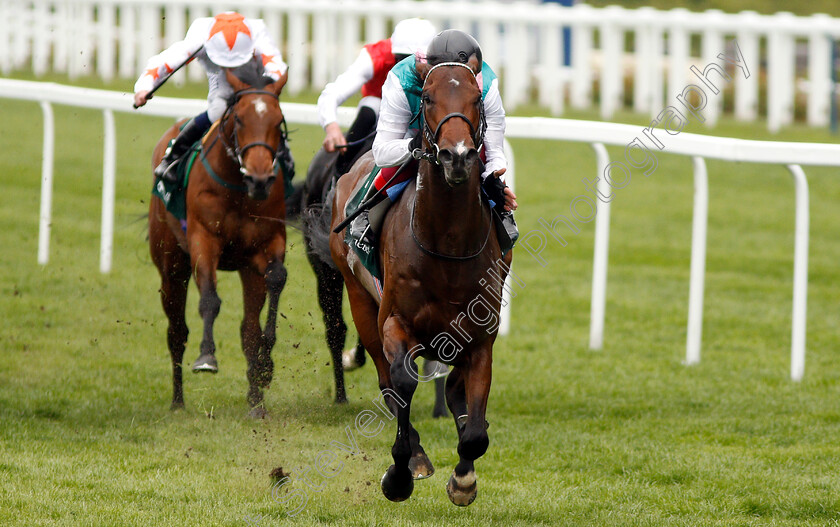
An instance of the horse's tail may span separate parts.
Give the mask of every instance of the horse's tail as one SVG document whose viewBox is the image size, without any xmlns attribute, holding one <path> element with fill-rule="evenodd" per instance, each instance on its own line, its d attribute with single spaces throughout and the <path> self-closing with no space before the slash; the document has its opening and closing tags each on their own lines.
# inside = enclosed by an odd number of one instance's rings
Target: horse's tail
<svg viewBox="0 0 840 527">
<path fill-rule="evenodd" d="M 330 251 L 330 241 L 332 210 L 332 206 L 335 190 L 333 187 L 326 196 L 323 203 L 314 203 L 304 208 L 300 213 L 304 236 L 307 244 L 307 250 L 323 262 L 335 269 L 336 267 Z"/>
</svg>

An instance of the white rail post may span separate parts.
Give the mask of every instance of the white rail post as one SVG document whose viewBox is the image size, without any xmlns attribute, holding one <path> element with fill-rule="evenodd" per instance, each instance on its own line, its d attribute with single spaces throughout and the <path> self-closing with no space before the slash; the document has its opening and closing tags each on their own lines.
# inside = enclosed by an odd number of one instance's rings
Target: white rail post
<svg viewBox="0 0 840 527">
<path fill-rule="evenodd" d="M 725 43 L 720 29 L 725 19 L 721 10 L 708 10 L 705 14 L 707 22 L 707 27 L 703 32 L 701 48 L 702 64 L 699 68 L 701 72 L 710 63 L 721 64 L 725 69 L 726 65 L 717 55 L 725 52 Z M 707 103 L 704 113 L 706 119 L 705 123 L 708 128 L 716 125 L 720 114 L 724 98 L 723 92 L 725 81 L 716 74 L 711 76 L 710 82 L 721 92 L 717 96 L 709 90 L 707 97 Z M 704 89 L 703 82 L 693 76 L 691 82 Z"/>
<path fill-rule="evenodd" d="M 650 111 L 652 104 L 652 69 L 659 66 L 660 56 L 653 57 L 653 31 L 651 26 L 655 13 L 651 7 L 643 7 L 638 9 L 639 24 L 634 31 L 634 70 L 633 107 L 634 111 L 640 113 L 646 113 Z"/>
<path fill-rule="evenodd" d="M 621 105 L 621 84 L 623 76 L 623 70 L 622 61 L 624 45 L 624 32 L 615 21 L 620 19 L 624 10 L 617 6 L 610 6 L 604 9 L 605 20 L 599 27 L 599 35 L 601 46 L 602 59 L 600 67 L 600 91 L 601 95 L 600 106 L 600 117 L 605 120 L 610 119 Z"/>
<path fill-rule="evenodd" d="M 610 211 L 610 201 L 603 202 L 599 200 L 597 206 L 594 247 L 592 292 L 590 322 L 590 332 L 589 349 L 594 350 L 601 350 L 603 346 L 608 258 Z M 598 181 L 598 192 L 606 197 L 612 192 L 604 174 L 609 163 L 609 155 L 603 143 L 592 143 L 591 145 L 596 154 Z"/>
<path fill-rule="evenodd" d="M 119 7 L 119 26 L 118 30 L 119 50 L 117 57 L 119 65 L 118 68 L 118 75 L 123 78 L 129 78 L 139 76 L 140 70 L 137 69 L 136 51 L 137 51 L 136 7 L 132 5 L 124 4 Z"/>
<path fill-rule="evenodd" d="M 668 40 L 668 81 L 667 85 L 668 93 L 666 100 L 669 104 L 674 104 L 676 98 L 685 88 L 687 84 L 688 60 L 690 49 L 690 38 L 686 25 L 690 12 L 684 8 L 675 8 L 668 13 L 671 17 L 671 25 Z"/>
<path fill-rule="evenodd" d="M 44 121 L 42 157 L 41 196 L 39 222 L 39 235 L 38 264 L 47 265 L 49 258 L 49 249 L 51 226 L 51 210 L 53 186 L 54 148 L 54 117 L 52 107 L 49 102 L 40 102 Z"/>
<path fill-rule="evenodd" d="M 564 84 L 562 72 L 562 41 L 561 37 L 562 27 L 555 22 L 546 22 L 540 25 L 541 48 L 540 52 L 541 70 L 539 85 L 539 103 L 549 109 L 552 115 L 562 114 L 564 101 Z"/>
<path fill-rule="evenodd" d="M 104 121 L 104 144 L 103 167 L 102 210 L 101 225 L 100 270 L 103 274 L 110 272 L 112 259 L 114 220 L 116 143 L 114 118 L 111 110 L 107 109 L 103 111 Z"/>
<path fill-rule="evenodd" d="M 582 109 L 589 108 L 591 104 L 592 78 L 591 55 L 593 43 L 593 29 L 589 24 L 579 23 L 572 33 L 572 78 L 570 100 L 573 108 Z M 585 12 L 589 12 L 592 8 L 587 4 L 576 4 L 572 9 Z"/>
<path fill-rule="evenodd" d="M 289 53 L 287 60 L 289 64 L 289 78 L 287 86 L 289 93 L 293 95 L 298 93 L 306 87 L 308 57 L 305 49 L 308 41 L 307 32 L 307 15 L 299 10 L 295 10 L 289 12 L 288 27 L 288 39 L 287 43 L 288 49 L 300 50 L 299 52 Z"/>
<path fill-rule="evenodd" d="M 512 290 L 512 282 L 510 276 L 506 276 L 505 285 L 503 292 L 503 302 L 500 310 L 499 335 L 503 336 L 508 334 L 510 330 L 511 320 L 511 306 L 512 300 L 508 291 Z M 515 166 L 514 153 L 512 147 L 506 138 L 504 144 L 505 156 L 507 160 L 507 169 L 504 175 L 506 184 L 515 192 Z M 511 262 L 511 271 L 513 267 L 513 262 Z"/>
<path fill-rule="evenodd" d="M 37 78 L 48 73 L 50 49 L 50 41 L 54 33 L 54 29 L 52 25 L 52 18 L 48 11 L 46 1 L 38 2 L 33 5 L 31 23 L 34 29 L 32 35 L 33 40 L 32 49 L 32 69 Z"/>
<path fill-rule="evenodd" d="M 807 179 L 800 165 L 792 164 L 787 166 L 794 178 L 796 198 L 795 250 L 794 258 L 793 297 L 791 359 L 791 380 L 800 381 L 804 375 L 806 330 L 809 232 L 809 195 Z"/>
<path fill-rule="evenodd" d="M 650 60 L 652 64 L 650 72 L 651 77 L 650 114 L 652 118 L 656 118 L 663 108 L 665 98 L 664 93 L 664 80 L 665 76 L 664 67 L 664 61 L 665 57 L 664 48 L 664 37 L 665 31 L 658 23 L 654 22 L 651 27 L 651 49 Z"/>
<path fill-rule="evenodd" d="M 692 244 L 687 336 L 685 365 L 700 363 L 703 311 L 708 212 L 708 181 L 706 164 L 702 157 L 693 157 L 694 181 L 694 201 L 692 231 Z"/>
<path fill-rule="evenodd" d="M 809 86 L 807 102 L 807 123 L 811 126 L 826 126 L 829 121 L 829 114 L 831 87 L 831 41 L 826 28 L 832 19 L 823 13 L 811 16 L 816 26 L 809 36 L 808 50 L 808 76 Z"/>
<path fill-rule="evenodd" d="M 757 119 L 758 113 L 758 79 L 760 75 L 760 66 L 761 62 L 759 42 L 759 37 L 755 30 L 760 22 L 759 15 L 753 11 L 744 11 L 739 14 L 739 25 L 742 29 L 737 32 L 737 43 L 749 70 L 751 74 L 747 79 L 737 71 L 731 72 L 735 78 L 734 117 L 742 121 L 753 121 Z"/>
</svg>

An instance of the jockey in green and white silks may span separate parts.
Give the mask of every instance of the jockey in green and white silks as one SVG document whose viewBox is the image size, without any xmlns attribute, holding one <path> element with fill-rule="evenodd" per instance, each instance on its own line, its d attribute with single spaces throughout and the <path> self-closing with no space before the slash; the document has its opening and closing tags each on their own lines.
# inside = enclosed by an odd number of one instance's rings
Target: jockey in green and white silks
<svg viewBox="0 0 840 527">
<path fill-rule="evenodd" d="M 486 123 L 484 138 L 484 169 L 481 176 L 485 190 L 502 216 L 510 238 L 514 241 L 518 235 L 511 213 L 517 207 L 516 196 L 504 183 L 503 175 L 507 165 L 504 150 L 505 113 L 495 72 L 482 59 L 481 49 L 475 39 L 462 31 L 450 29 L 438 33 L 429 44 L 425 57 L 414 56 L 404 59 L 391 69 L 382 88 L 382 98 L 376 136 L 372 149 L 376 165 L 382 167 L 364 200 L 372 207 L 386 196 L 386 192 L 376 192 L 384 187 L 389 187 L 415 176 L 415 170 L 405 170 L 395 179 L 396 167 L 411 159 L 414 148 L 419 148 L 421 135 L 419 120 L 414 119 L 420 109 L 423 81 L 416 73 L 415 64 L 417 60 L 425 60 L 432 66 L 447 62 L 466 63 L 474 55 L 482 65 L 476 79 L 481 87 Z M 370 225 L 368 214 L 365 210 L 350 224 L 351 237 L 369 245 L 374 245 L 376 234 Z"/>
<path fill-rule="evenodd" d="M 415 57 L 409 57 L 396 65 L 389 74 L 383 87 L 383 95 L 376 137 L 373 146 L 373 152 L 376 164 L 383 167 L 399 165 L 410 157 L 411 153 L 409 145 L 415 135 L 419 133 L 419 120 L 409 123 L 419 110 L 423 80 L 417 76 L 415 69 Z M 485 168 L 481 178 L 486 178 L 490 174 L 507 166 L 503 147 L 505 124 L 505 113 L 498 87 L 498 79 L 490 66 L 484 61 L 477 79 L 481 84 L 487 126 L 484 139 L 486 154 Z"/>
</svg>

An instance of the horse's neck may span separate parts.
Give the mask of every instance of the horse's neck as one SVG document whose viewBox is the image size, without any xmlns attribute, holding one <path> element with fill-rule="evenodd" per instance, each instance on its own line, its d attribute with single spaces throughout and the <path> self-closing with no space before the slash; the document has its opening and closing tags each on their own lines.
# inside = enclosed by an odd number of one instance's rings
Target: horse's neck
<svg viewBox="0 0 840 527">
<path fill-rule="evenodd" d="M 219 122 L 214 126 L 216 137 L 210 138 L 209 148 L 206 154 L 211 166 L 218 176 L 227 182 L 238 185 L 242 183 L 242 179 L 237 162 L 231 156 L 228 151 L 229 146 L 232 150 L 235 140 L 233 134 L 234 125 L 230 123 Z"/>
<path fill-rule="evenodd" d="M 450 255 L 463 255 L 478 250 L 486 237 L 488 215 L 483 209 L 480 192 L 480 175 L 476 174 L 466 183 L 454 188 L 446 183 L 441 168 L 422 161 L 418 175 L 416 196 L 414 206 L 414 222 L 413 227 L 425 246 L 434 251 Z"/>
</svg>

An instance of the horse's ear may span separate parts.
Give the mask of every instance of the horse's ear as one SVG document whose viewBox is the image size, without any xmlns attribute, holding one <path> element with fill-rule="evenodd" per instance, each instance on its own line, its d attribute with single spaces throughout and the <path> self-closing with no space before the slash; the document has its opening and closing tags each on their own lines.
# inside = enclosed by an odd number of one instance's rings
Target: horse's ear
<svg viewBox="0 0 840 527">
<path fill-rule="evenodd" d="M 288 69 L 278 80 L 268 86 L 267 88 L 278 96 L 279 96 L 288 79 Z"/>
<path fill-rule="evenodd" d="M 248 88 L 248 85 L 243 82 L 233 73 L 232 69 L 228 68 L 224 68 L 227 81 L 233 89 L 234 92 L 238 92 Z"/>
<path fill-rule="evenodd" d="M 429 72 L 431 68 L 428 62 L 424 61 L 417 60 L 415 63 L 415 69 L 418 76 L 422 81 L 424 81 Z"/>
<path fill-rule="evenodd" d="M 474 54 L 469 57 L 467 64 L 476 76 L 478 75 L 481 69 L 481 65 L 476 55 Z"/>
</svg>

